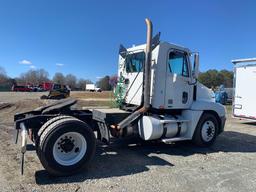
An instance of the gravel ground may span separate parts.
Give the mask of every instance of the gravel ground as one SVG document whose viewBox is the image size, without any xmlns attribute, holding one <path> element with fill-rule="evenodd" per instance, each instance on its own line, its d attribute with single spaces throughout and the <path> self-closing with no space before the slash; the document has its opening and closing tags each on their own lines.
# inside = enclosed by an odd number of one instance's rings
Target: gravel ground
<svg viewBox="0 0 256 192">
<path fill-rule="evenodd" d="M 234 192 L 247 191 L 256 191 L 256 124 L 234 119 L 229 114 L 225 128 L 225 132 L 218 137 L 216 142 L 211 148 L 198 148 L 188 142 L 182 142 L 174 144 L 161 144 L 140 142 L 133 140 L 123 140 L 117 141 L 109 146 L 104 146 L 99 142 L 95 158 L 89 167 L 82 173 L 69 177 L 55 178 L 48 175 L 41 165 L 34 151 L 28 151 L 26 155 L 25 174 L 21 177 L 19 163 L 20 159 L 19 146 L 14 144 L 13 135 L 14 137 L 13 122 L 13 115 L 18 112 L 29 110 L 44 104 L 47 102 L 38 99 L 42 93 L 0 93 L 0 102 L 11 102 L 13 105 L 0 111 L 0 154 L 0 191 L 31 191 L 35 192 L 48 191 L 100 191 L 171 191 L 210 191 L 230 191 Z"/>
</svg>

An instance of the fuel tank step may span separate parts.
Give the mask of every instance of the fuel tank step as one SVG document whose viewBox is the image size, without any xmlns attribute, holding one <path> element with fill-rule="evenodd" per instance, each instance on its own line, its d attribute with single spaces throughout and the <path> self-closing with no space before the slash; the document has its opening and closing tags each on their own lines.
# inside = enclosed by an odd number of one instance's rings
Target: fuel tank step
<svg viewBox="0 0 256 192">
<path fill-rule="evenodd" d="M 166 143 L 170 143 L 178 141 L 181 141 L 190 140 L 190 138 L 182 137 L 175 137 L 173 138 L 165 138 L 161 140 L 162 142 Z"/>
<path fill-rule="evenodd" d="M 169 120 L 160 120 L 160 123 L 164 124 L 165 123 L 176 123 L 180 122 L 181 123 L 185 122 L 189 122 L 189 120 L 185 120 L 175 119 L 171 120 L 167 119 Z"/>
</svg>

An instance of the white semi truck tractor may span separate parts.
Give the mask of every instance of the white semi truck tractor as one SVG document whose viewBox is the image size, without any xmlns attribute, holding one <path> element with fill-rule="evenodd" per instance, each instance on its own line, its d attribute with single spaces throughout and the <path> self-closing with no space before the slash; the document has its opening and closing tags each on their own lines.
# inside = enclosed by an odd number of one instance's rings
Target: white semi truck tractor
<svg viewBox="0 0 256 192">
<path fill-rule="evenodd" d="M 96 144 L 96 139 L 106 143 L 110 143 L 115 141 L 115 137 L 121 138 L 133 135 L 147 141 L 152 140 L 167 143 L 190 140 L 197 145 L 205 147 L 213 144 L 219 134 L 223 132 L 226 118 L 224 106 L 214 102 L 212 91 L 197 81 L 199 64 L 199 53 L 192 53 L 189 49 L 166 42 L 160 41 L 160 33 L 152 38 L 152 24 L 150 20 L 146 18 L 147 30 L 147 40 L 146 44 L 132 47 L 127 49 L 120 45 L 119 56 L 118 74 L 119 78 L 116 89 L 116 98 L 119 108 L 105 109 L 79 110 L 72 107 L 77 101 L 70 99 L 65 99 L 57 102 L 50 105 L 41 107 L 32 111 L 15 115 L 14 119 L 17 132 L 16 142 L 20 131 L 22 143 L 22 160 L 26 149 L 26 139 L 29 138 L 34 142 L 37 154 L 44 168 L 52 175 L 70 175 L 82 170 L 87 165 L 94 155 Z"/>
</svg>

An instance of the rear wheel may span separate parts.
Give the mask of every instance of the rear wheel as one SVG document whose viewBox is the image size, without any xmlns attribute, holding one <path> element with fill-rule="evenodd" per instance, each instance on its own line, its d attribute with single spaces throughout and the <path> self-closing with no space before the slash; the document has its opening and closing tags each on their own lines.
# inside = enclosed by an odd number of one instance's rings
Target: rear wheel
<svg viewBox="0 0 256 192">
<path fill-rule="evenodd" d="M 53 149 L 53 156 L 56 161 L 60 164 L 64 166 L 69 166 L 74 164 L 78 162 L 82 159 L 85 154 L 87 150 L 87 143 L 85 137 L 81 134 L 77 132 L 68 132 L 63 134 L 58 138 L 54 144 Z"/>
<path fill-rule="evenodd" d="M 75 173 L 83 169 L 93 157 L 95 152 L 96 144 L 96 140 L 93 132 L 91 128 L 85 123 L 77 119 L 73 118 L 64 118 L 57 121 L 51 124 L 45 129 L 40 138 L 39 142 L 39 146 L 38 155 L 41 162 L 44 167 L 50 174 L 59 176 L 70 175 Z"/>
<path fill-rule="evenodd" d="M 209 113 L 204 113 L 202 117 L 200 119 L 197 126 L 193 137 L 193 141 L 196 145 L 201 146 L 209 146 L 213 144 L 216 139 L 219 127 L 219 125 L 217 119 L 213 114 Z"/>
<path fill-rule="evenodd" d="M 37 155 L 39 155 L 38 151 L 40 150 L 39 144 L 40 140 L 40 138 L 42 134 L 46 129 L 48 127 L 52 124 L 62 119 L 72 118 L 74 117 L 70 116 L 60 115 L 62 116 L 58 116 L 53 118 L 49 120 L 40 128 L 35 137 L 35 143 Z"/>
</svg>

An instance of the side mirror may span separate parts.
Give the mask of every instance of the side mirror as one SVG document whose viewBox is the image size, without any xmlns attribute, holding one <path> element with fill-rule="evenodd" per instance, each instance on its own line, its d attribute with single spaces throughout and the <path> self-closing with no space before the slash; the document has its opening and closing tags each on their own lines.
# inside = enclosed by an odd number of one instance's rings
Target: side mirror
<svg viewBox="0 0 256 192">
<path fill-rule="evenodd" d="M 193 70 L 192 74 L 193 78 L 197 79 L 199 74 L 199 53 L 195 53 L 194 56 L 194 61 Z"/>
</svg>

